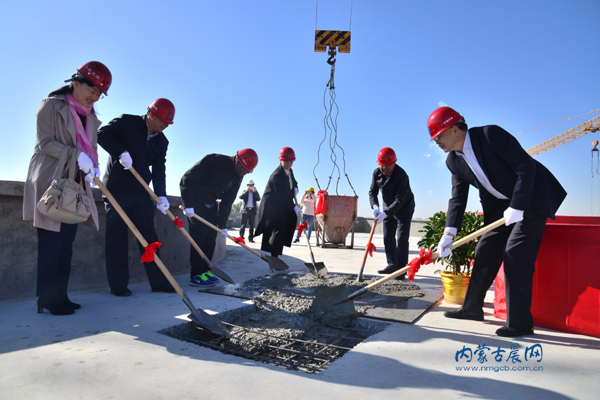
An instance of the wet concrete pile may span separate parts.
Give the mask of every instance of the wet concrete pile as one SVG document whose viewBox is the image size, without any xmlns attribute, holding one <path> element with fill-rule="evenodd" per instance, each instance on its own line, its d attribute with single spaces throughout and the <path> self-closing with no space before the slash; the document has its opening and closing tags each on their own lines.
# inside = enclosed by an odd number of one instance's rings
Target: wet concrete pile
<svg viewBox="0 0 600 400">
<path fill-rule="evenodd" d="M 160 332 L 164 334 L 232 354 L 306 372 L 318 372 L 368 337 L 385 329 L 386 323 L 358 318 L 368 309 L 375 307 L 368 303 L 387 296 L 393 301 L 423 296 L 418 286 L 412 283 L 393 280 L 361 296 L 361 305 L 355 305 L 356 315 L 338 314 L 335 307 L 316 310 L 312 306 L 315 298 L 324 288 L 347 285 L 351 293 L 378 279 L 366 277 L 363 282 L 355 282 L 355 276 L 330 274 L 324 279 L 310 275 L 288 274 L 278 274 L 256 278 L 237 285 L 230 285 L 234 291 L 255 293 L 254 305 L 231 311 L 218 317 L 229 329 L 228 338 L 199 329 L 190 323 L 174 326 Z"/>
</svg>

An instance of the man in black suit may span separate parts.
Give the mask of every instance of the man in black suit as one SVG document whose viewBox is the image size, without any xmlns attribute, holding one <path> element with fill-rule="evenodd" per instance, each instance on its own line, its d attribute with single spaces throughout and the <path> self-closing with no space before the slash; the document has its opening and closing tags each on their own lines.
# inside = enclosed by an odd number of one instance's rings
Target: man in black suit
<svg viewBox="0 0 600 400">
<path fill-rule="evenodd" d="M 244 238 L 245 229 L 247 223 L 249 226 L 249 242 L 254 244 L 254 239 L 255 217 L 257 213 L 258 203 L 260 200 L 260 196 L 255 187 L 254 180 L 249 180 L 247 187 L 239 197 L 244 202 L 241 210 L 242 218 L 241 216 L 240 237 Z"/>
<path fill-rule="evenodd" d="M 235 156 L 216 154 L 207 155 L 184 174 L 180 181 L 181 198 L 185 208 L 183 214 L 189 217 L 189 233 L 209 261 L 213 258 L 216 242 L 217 232 L 206 224 L 194 218 L 194 213 L 220 229 L 219 235 L 224 238 L 228 237 L 227 224 L 232 206 L 242 181 L 243 176 L 252 172 L 258 162 L 258 157 L 255 151 L 247 148 L 238 151 Z M 220 280 L 210 271 L 210 267 L 194 248 L 190 245 L 190 262 L 191 266 L 190 279 L 190 285 L 206 289 L 212 287 Z"/>
<path fill-rule="evenodd" d="M 483 321 L 483 304 L 485 296 L 503 261 L 506 281 L 507 325 L 495 331 L 498 336 L 513 337 L 533 334 L 534 321 L 530 311 L 532 298 L 532 282 L 534 266 L 541 243 L 547 219 L 553 217 L 566 196 L 566 192 L 555 178 L 542 164 L 535 160 L 525 151 L 514 137 L 500 127 L 493 125 L 468 129 L 464 119 L 459 113 L 448 107 L 440 107 L 429 116 L 428 125 L 430 136 L 444 152 L 448 153 L 446 164 L 452 175 L 452 196 L 449 202 L 445 232 L 437 247 L 441 257 L 449 256 L 451 250 L 444 248 L 452 244 L 452 239 L 460 229 L 467 202 L 469 185 L 478 188 L 486 225 L 505 216 L 505 225 L 485 234 L 481 237 L 476 250 L 472 274 L 463 305 L 459 310 L 444 313 L 449 318 Z"/>
<path fill-rule="evenodd" d="M 173 122 L 175 111 L 173 103 L 167 99 L 159 98 L 149 106 L 145 116 L 123 114 L 98 130 L 98 143 L 110 154 L 103 182 L 147 242 L 152 243 L 158 241 L 154 225 L 154 203 L 145 189 L 129 170 L 133 165 L 139 174 L 148 184 L 152 182 L 154 191 L 163 204 L 155 206 L 165 215 L 169 205 L 166 195 L 166 181 L 165 166 L 168 141 L 163 132 Z M 120 297 L 132 295 L 128 287 L 129 276 L 128 253 L 128 227 L 110 202 L 105 197 L 106 221 L 106 269 L 111 293 Z M 175 291 L 154 262 L 144 263 L 149 282 L 154 292 L 166 292 L 170 293 Z M 144 248 L 139 244 L 140 251 L 144 253 Z"/>
<path fill-rule="evenodd" d="M 383 223 L 383 233 L 387 264 L 385 268 L 377 272 L 381 274 L 390 274 L 394 272 L 408 264 L 410 227 L 415 205 L 414 195 L 411 190 L 408 174 L 396 163 L 397 158 L 393 149 L 387 147 L 378 152 L 377 162 L 380 167 L 374 170 L 369 193 L 370 203 L 377 223 Z M 383 201 L 383 210 L 379 208 L 378 194 L 381 191 Z M 402 274 L 397 279 L 404 280 L 406 274 Z"/>
</svg>

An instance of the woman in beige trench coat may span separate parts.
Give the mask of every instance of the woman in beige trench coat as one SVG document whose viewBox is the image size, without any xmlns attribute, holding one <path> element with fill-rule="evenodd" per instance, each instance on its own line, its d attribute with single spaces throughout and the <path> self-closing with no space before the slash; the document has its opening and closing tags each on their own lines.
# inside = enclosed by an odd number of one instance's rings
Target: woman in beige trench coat
<svg viewBox="0 0 600 400">
<path fill-rule="evenodd" d="M 51 220 L 40 213 L 36 207 L 38 202 L 51 183 L 63 148 L 67 147 L 69 156 L 77 157 L 79 170 L 77 176 L 79 180 L 84 180 L 87 195 L 92 201 L 91 215 L 86 224 L 98 228 L 98 214 L 92 195 L 90 184 L 94 177 L 100 177 L 97 150 L 97 130 L 101 123 L 96 116 L 92 105 L 103 95 L 106 95 L 112 80 L 111 74 L 107 67 L 95 60 L 82 65 L 72 77 L 66 81 L 71 83 L 52 92 L 42 102 L 36 114 L 36 123 L 37 133 L 34 154 L 31 159 L 26 182 L 23 201 L 23 220 L 33 220 L 33 226 L 37 228 L 38 240 L 37 284 L 38 308 L 39 313 L 46 309 L 55 315 L 71 314 L 82 306 L 70 301 L 67 295 L 67 290 L 71 267 L 72 249 L 78 224 L 69 224 Z"/>
</svg>

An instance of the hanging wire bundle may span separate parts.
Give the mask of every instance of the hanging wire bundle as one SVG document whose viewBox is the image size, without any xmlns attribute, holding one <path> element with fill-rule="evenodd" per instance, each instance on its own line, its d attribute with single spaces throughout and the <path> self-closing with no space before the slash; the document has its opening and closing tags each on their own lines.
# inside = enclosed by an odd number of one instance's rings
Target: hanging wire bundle
<svg viewBox="0 0 600 400">
<path fill-rule="evenodd" d="M 325 116 L 323 121 L 324 127 L 324 137 L 319 145 L 317 157 L 318 157 L 317 163 L 313 169 L 313 175 L 317 183 L 318 189 L 327 191 L 331 183 L 332 178 L 337 170 L 336 195 L 339 195 L 339 182 L 341 178 L 341 172 L 338 163 L 338 156 L 336 153 L 336 148 L 340 149 L 342 153 L 343 172 L 356 197 L 356 193 L 346 172 L 345 154 L 344 149 L 338 144 L 337 120 L 339 109 L 336 101 L 336 97 L 334 79 L 336 58 L 335 60 L 336 53 L 335 49 L 329 49 L 330 56 L 327 62 L 331 67 L 330 77 L 325 89 L 323 96 L 323 104 L 325 111 Z M 330 158 L 333 164 L 326 187 L 322 189 L 315 172 L 320 162 L 320 156 L 321 148 L 327 139 L 329 139 L 329 147 L 331 151 Z M 327 99 L 327 94 L 329 94 L 329 99 Z"/>
</svg>

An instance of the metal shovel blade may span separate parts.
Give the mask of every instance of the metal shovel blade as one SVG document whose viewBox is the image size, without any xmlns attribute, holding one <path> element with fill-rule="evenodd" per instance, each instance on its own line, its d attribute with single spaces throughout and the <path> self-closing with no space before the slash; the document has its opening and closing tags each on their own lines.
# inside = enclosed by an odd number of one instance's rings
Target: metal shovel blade
<svg viewBox="0 0 600 400">
<path fill-rule="evenodd" d="M 262 256 L 264 260 L 268 262 L 271 268 L 275 269 L 276 270 L 285 270 L 289 269 L 289 266 L 279 258 L 270 256 Z"/>
<path fill-rule="evenodd" d="M 210 268 L 215 275 L 220 278 L 231 284 L 235 283 L 229 275 L 227 274 L 222 270 L 216 267 L 210 262 L 206 256 L 204 256 L 204 260 Z"/>
<path fill-rule="evenodd" d="M 352 299 L 348 299 L 350 292 L 346 285 L 338 285 L 338 286 L 327 288 L 322 291 L 315 297 L 312 308 L 316 310 L 323 310 L 329 313 L 335 313 L 339 316 L 348 316 L 353 315 L 356 313 Z"/>
<path fill-rule="evenodd" d="M 310 273 L 315 276 L 319 278 L 323 278 L 327 276 L 328 272 L 328 271 L 326 267 L 323 262 L 319 262 L 315 263 L 304 263 L 305 266 Z"/>
<path fill-rule="evenodd" d="M 188 318 L 195 324 L 205 329 L 217 334 L 224 336 L 229 336 L 229 333 L 226 327 L 216 318 L 208 314 L 200 309 L 198 309 L 188 315 Z"/>
</svg>

